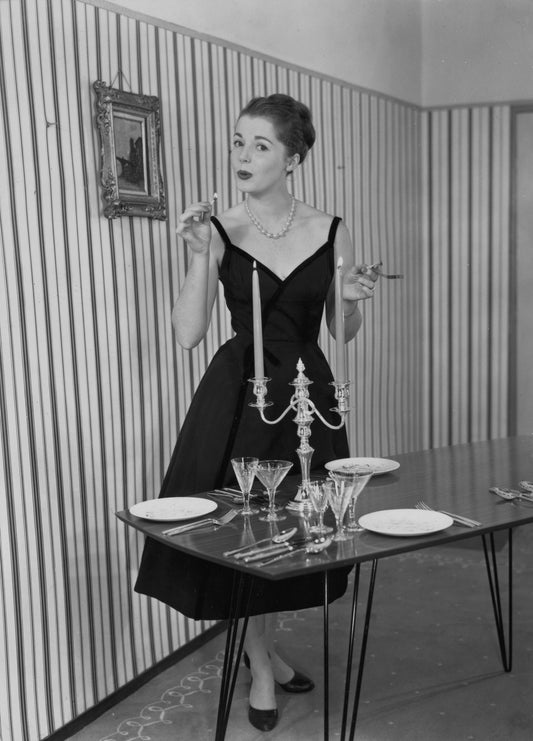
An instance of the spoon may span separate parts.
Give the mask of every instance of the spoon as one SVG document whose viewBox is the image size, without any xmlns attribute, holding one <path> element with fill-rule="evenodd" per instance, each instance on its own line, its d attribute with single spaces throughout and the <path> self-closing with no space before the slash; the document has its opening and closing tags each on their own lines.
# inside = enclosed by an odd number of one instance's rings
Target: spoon
<svg viewBox="0 0 533 741">
<path fill-rule="evenodd" d="M 280 544 L 290 539 L 297 531 L 297 527 L 292 527 L 283 530 L 279 533 L 273 536 L 262 539 L 252 544 L 246 545 L 233 550 L 227 551 L 222 554 L 226 557 L 229 556 L 233 556 L 236 558 L 241 558 L 245 555 L 257 552 L 257 546 L 263 543 Z"/>
<path fill-rule="evenodd" d="M 309 542 L 309 537 L 301 535 L 300 536 L 289 540 L 285 540 L 278 544 L 275 544 L 257 549 L 253 552 L 248 552 L 244 554 L 237 554 L 236 559 L 238 555 L 245 563 L 247 563 L 260 560 L 266 557 L 270 557 L 282 553 L 291 552 L 300 548 L 305 544 Z"/>
<path fill-rule="evenodd" d="M 508 488 L 504 487 L 490 487 L 490 492 L 495 494 L 505 500 L 510 501 L 517 499 L 533 504 L 533 500 L 532 496 L 522 492 Z"/>
<path fill-rule="evenodd" d="M 292 556 L 303 551 L 307 554 L 317 554 L 328 548 L 333 539 L 331 536 L 327 537 L 322 536 L 304 546 L 300 547 L 288 552 L 283 553 L 267 560 L 254 564 L 258 566 L 266 566 L 287 557 Z"/>
</svg>

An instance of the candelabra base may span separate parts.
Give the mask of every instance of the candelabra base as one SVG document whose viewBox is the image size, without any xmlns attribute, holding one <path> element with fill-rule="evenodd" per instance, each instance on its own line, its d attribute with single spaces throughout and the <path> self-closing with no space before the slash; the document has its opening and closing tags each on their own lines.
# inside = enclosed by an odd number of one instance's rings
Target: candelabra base
<svg viewBox="0 0 533 741">
<path fill-rule="evenodd" d="M 309 494 L 307 488 L 308 482 L 302 482 L 298 486 L 297 493 L 295 499 L 293 500 L 295 504 L 293 505 L 294 509 L 297 513 L 306 514 L 310 514 L 312 510 L 312 506 Z"/>
</svg>

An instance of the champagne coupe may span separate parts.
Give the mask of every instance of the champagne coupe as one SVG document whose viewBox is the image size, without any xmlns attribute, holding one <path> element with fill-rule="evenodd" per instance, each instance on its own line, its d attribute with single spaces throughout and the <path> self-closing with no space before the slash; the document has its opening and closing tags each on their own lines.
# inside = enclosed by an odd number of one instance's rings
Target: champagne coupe
<svg viewBox="0 0 533 741">
<path fill-rule="evenodd" d="M 238 457 L 231 459 L 234 472 L 243 496 L 243 506 L 239 513 L 241 515 L 253 515 L 259 511 L 250 507 L 249 501 L 252 484 L 257 471 L 259 459 L 254 457 Z"/>
<path fill-rule="evenodd" d="M 264 460 L 259 461 L 256 472 L 257 477 L 267 490 L 269 505 L 267 515 L 258 518 L 263 521 L 273 522 L 286 519 L 286 515 L 280 515 L 276 512 L 275 505 L 275 499 L 276 491 L 279 485 L 285 477 L 292 466 L 292 462 L 283 460 Z"/>
<path fill-rule="evenodd" d="M 340 480 L 344 485 L 351 492 L 347 507 L 348 513 L 347 522 L 344 529 L 349 532 L 360 532 L 364 529 L 359 525 L 355 512 L 358 498 L 373 474 L 373 470 L 368 466 L 363 464 L 357 464 L 357 465 L 341 471 L 330 471 L 330 475 L 334 481 Z"/>
<path fill-rule="evenodd" d="M 328 500 L 335 517 L 336 525 L 336 531 L 333 537 L 333 541 L 343 541 L 352 537 L 344 530 L 343 521 L 353 490 L 351 475 L 342 474 L 335 472 L 330 472 L 331 477 L 333 478 L 334 486 L 329 488 L 327 494 Z"/>
<path fill-rule="evenodd" d="M 310 499 L 313 509 L 318 515 L 318 523 L 310 527 L 310 532 L 321 535 L 332 532 L 333 528 L 325 525 L 323 521 L 324 515 L 328 505 L 328 488 L 334 488 L 334 482 L 331 480 L 324 480 L 322 481 L 312 481 L 309 486 L 308 490 Z"/>
</svg>

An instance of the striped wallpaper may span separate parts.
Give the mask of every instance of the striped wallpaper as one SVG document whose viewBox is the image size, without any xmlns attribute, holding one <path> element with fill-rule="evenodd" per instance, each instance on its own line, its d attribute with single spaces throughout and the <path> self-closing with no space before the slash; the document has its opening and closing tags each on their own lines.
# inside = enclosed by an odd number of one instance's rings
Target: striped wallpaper
<svg viewBox="0 0 533 741">
<path fill-rule="evenodd" d="M 4 182 L 0 192 L 0 467 L 0 741 L 38 741 L 84 712 L 206 628 L 132 592 L 142 541 L 115 519 L 114 512 L 156 494 L 193 390 L 217 346 L 231 334 L 228 317 L 219 298 L 207 338 L 195 351 L 182 351 L 172 338 L 170 311 L 186 269 L 186 254 L 175 238 L 176 218 L 187 203 L 217 191 L 221 210 L 238 199 L 228 168 L 228 148 L 235 114 L 252 95 L 285 91 L 311 105 L 319 134 L 318 144 L 293 184 L 296 196 L 344 218 L 353 236 L 357 261 L 383 260 L 386 270 L 405 273 L 406 280 L 380 284 L 373 304 L 364 307 L 365 324 L 356 342 L 349 345 L 353 408 L 348 424 L 353 454 L 380 455 L 506 434 L 507 375 L 503 359 L 507 341 L 509 111 L 504 106 L 427 112 L 165 26 L 118 14 L 98 0 L 4 0 L 0 1 L 0 164 Z M 166 222 L 138 218 L 104 219 L 98 175 L 99 145 L 94 118 L 93 81 L 100 79 L 123 89 L 158 96 L 161 102 L 162 162 L 169 216 Z M 323 331 L 323 346 L 330 357 L 334 346 Z"/>
<path fill-rule="evenodd" d="M 422 252 L 424 263 L 424 290 L 426 364 L 424 410 L 424 435 L 430 448 L 466 441 L 489 439 L 508 435 L 508 394 L 510 243 L 510 111 L 508 106 L 487 106 L 425 112 L 422 117 L 421 138 L 424 156 L 422 181 L 423 227 Z"/>
</svg>

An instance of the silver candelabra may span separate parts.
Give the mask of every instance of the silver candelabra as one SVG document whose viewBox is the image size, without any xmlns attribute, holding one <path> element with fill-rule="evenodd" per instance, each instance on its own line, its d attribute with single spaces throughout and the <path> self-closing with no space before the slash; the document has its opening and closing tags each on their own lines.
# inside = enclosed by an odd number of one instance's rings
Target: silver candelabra
<svg viewBox="0 0 533 741">
<path fill-rule="evenodd" d="M 266 419 L 264 412 L 265 408 L 273 404 L 266 400 L 268 378 L 250 378 L 256 400 L 249 405 L 258 409 L 262 420 L 267 424 L 274 425 L 280 422 L 291 410 L 295 411 L 294 421 L 297 426 L 297 435 L 299 439 L 299 445 L 296 450 L 301 465 L 301 481 L 299 485 L 296 500 L 300 502 L 302 510 L 308 505 L 309 499 L 308 489 L 310 481 L 311 460 L 314 451 L 309 442 L 311 434 L 311 426 L 315 414 L 328 429 L 336 430 L 341 429 L 345 423 L 345 418 L 349 410 L 349 388 L 350 382 L 331 382 L 335 389 L 335 398 L 337 402 L 337 406 L 329 410 L 338 414 L 340 418 L 339 424 L 332 424 L 325 419 L 309 396 L 309 387 L 312 383 L 304 373 L 305 367 L 301 359 L 299 359 L 296 368 L 298 372 L 296 378 L 290 383 L 295 389 L 285 410 L 274 420 Z"/>
</svg>

